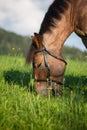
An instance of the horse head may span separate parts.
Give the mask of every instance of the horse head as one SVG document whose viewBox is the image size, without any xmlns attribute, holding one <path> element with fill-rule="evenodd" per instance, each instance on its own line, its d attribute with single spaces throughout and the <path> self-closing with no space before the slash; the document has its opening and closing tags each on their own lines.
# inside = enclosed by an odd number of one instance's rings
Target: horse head
<svg viewBox="0 0 87 130">
<path fill-rule="evenodd" d="M 64 72 L 66 67 L 66 63 L 67 64 L 65 60 L 60 56 L 59 57 L 52 53 L 51 50 L 46 48 L 42 42 L 42 36 L 38 34 L 34 33 L 34 36 L 30 37 L 32 38 L 32 44 L 29 52 L 31 53 L 29 55 L 28 53 L 27 61 L 32 61 L 33 63 L 34 76 L 35 82 L 35 89 L 37 93 L 41 95 L 45 95 L 47 96 L 49 94 L 49 90 L 53 90 L 51 91 L 53 95 L 57 95 L 62 94 L 61 91 L 61 85 L 63 85 L 63 80 Z"/>
</svg>

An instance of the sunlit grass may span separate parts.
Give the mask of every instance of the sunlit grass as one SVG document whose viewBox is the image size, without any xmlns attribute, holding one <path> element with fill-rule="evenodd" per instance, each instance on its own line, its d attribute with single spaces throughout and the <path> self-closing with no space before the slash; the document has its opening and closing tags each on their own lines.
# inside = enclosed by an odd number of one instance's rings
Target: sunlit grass
<svg viewBox="0 0 87 130">
<path fill-rule="evenodd" d="M 77 60 L 73 61 L 74 60 L 67 60 L 68 64 L 67 67 L 66 74 L 70 74 L 69 73 L 74 75 L 81 76 L 85 76 L 86 75 L 87 77 L 87 72 L 86 74 L 87 70 L 87 59 L 84 60 L 86 61 L 81 61 Z"/>
<path fill-rule="evenodd" d="M 32 69 L 32 65 L 28 66 L 25 64 L 25 60 L 23 57 L 19 57 L 15 56 L 14 57 L 8 56 L 0 56 L 0 130 L 87 130 L 87 78 L 87 61 L 83 62 L 79 61 L 70 61 L 72 60 L 67 61 L 68 63 L 67 69 L 65 74 L 65 78 L 63 90 L 63 96 L 59 97 L 51 97 L 50 101 L 47 97 L 41 97 L 35 94 L 32 87 L 34 86 L 33 76 Z"/>
</svg>

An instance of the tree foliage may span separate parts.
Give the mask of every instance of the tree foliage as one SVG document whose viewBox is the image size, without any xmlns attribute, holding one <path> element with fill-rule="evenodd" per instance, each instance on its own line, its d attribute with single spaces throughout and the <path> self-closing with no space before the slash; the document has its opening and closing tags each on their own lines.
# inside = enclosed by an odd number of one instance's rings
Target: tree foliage
<svg viewBox="0 0 87 130">
<path fill-rule="evenodd" d="M 24 36 L 18 35 L 15 33 L 7 31 L 3 29 L 0 29 L 0 54 L 12 54 L 10 55 L 17 54 L 21 54 L 26 55 L 27 52 L 30 44 L 31 42 L 30 38 L 28 36 Z"/>
</svg>

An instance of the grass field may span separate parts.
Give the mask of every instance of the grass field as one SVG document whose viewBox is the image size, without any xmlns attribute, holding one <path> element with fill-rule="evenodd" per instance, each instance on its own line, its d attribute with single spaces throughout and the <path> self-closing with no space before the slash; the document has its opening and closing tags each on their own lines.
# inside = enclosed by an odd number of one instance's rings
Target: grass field
<svg viewBox="0 0 87 130">
<path fill-rule="evenodd" d="M 47 97 L 40 97 L 36 95 L 33 89 L 34 85 L 32 70 L 32 66 L 27 66 L 23 57 L 13 56 L 15 57 L 9 56 L 0 56 L 0 130 L 87 130 L 87 58 L 86 61 L 77 61 L 67 60 L 68 64 L 67 69 L 65 74 L 63 92 L 63 96 L 59 97 L 51 97 L 50 101 Z"/>
</svg>

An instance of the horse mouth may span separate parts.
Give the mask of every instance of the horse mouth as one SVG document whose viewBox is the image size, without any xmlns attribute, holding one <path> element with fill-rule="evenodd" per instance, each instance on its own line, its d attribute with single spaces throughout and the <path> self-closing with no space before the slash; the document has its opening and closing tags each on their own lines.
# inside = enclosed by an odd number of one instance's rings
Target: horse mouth
<svg viewBox="0 0 87 130">
<path fill-rule="evenodd" d="M 36 93 L 42 96 L 50 96 L 48 95 L 57 96 L 61 96 L 62 94 L 62 86 L 58 85 L 52 86 L 54 85 L 50 86 L 44 85 L 38 86 L 36 85 L 35 87 Z"/>
</svg>

